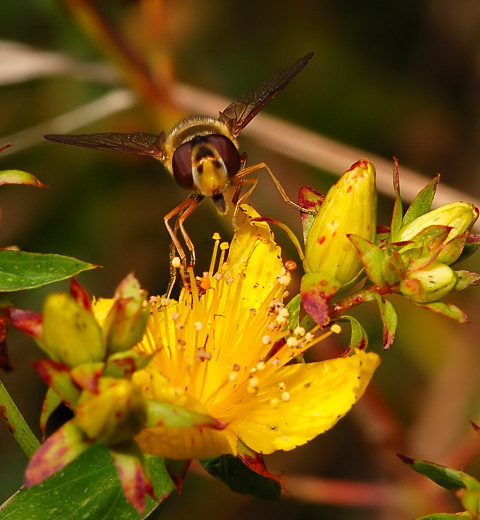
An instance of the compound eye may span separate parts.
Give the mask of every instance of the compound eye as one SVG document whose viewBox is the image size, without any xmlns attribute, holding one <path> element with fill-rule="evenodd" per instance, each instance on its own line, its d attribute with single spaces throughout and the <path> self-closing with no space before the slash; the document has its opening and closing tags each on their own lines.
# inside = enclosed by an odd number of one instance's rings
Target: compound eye
<svg viewBox="0 0 480 520">
<path fill-rule="evenodd" d="M 207 136 L 208 142 L 216 149 L 219 155 L 223 160 L 227 170 L 228 177 L 231 178 L 237 174 L 240 168 L 240 155 L 234 143 L 227 137 L 221 134 L 214 134 Z"/>
<path fill-rule="evenodd" d="M 172 158 L 172 169 L 174 178 L 178 185 L 183 188 L 191 190 L 194 189 L 194 181 L 192 173 L 192 160 L 191 156 L 192 152 L 192 142 L 188 141 L 179 146 L 175 151 Z"/>
</svg>

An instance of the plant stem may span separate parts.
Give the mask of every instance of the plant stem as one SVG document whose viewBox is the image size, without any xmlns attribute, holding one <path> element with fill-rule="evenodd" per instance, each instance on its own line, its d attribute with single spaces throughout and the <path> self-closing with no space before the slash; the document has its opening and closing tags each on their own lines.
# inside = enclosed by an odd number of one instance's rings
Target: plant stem
<svg viewBox="0 0 480 520">
<path fill-rule="evenodd" d="M 31 458 L 40 445 L 40 443 L 31 430 L 6 389 L 1 380 L 0 381 L 0 413 L 14 437 L 28 458 Z"/>
</svg>

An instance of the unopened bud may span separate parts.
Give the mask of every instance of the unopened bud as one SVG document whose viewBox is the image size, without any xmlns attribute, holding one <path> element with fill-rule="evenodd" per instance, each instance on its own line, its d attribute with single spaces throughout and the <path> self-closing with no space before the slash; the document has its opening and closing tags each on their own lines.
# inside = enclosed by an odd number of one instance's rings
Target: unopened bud
<svg viewBox="0 0 480 520">
<path fill-rule="evenodd" d="M 430 211 L 414 220 L 402 228 L 400 230 L 398 237 L 395 241 L 405 241 L 412 240 L 416 235 L 429 226 L 435 225 L 440 226 L 447 226 L 452 228 L 448 236 L 447 240 L 451 240 L 457 236 L 462 234 L 471 229 L 478 217 L 479 211 L 473 204 L 459 201 L 457 201 L 442 206 Z"/>
<path fill-rule="evenodd" d="M 49 355 L 53 360 L 58 361 L 70 367 L 74 367 L 86 363 L 101 361 L 105 358 L 106 350 L 100 328 L 91 312 L 74 300 L 70 295 L 64 293 L 50 294 L 45 301 L 43 312 L 43 345 Z"/>
<path fill-rule="evenodd" d="M 360 258 L 354 246 L 346 235 L 352 234 L 357 235 L 371 241 L 374 240 L 376 229 L 376 204 L 375 171 L 373 164 L 366 160 L 360 160 L 335 183 L 329 191 L 308 233 L 305 250 L 306 263 L 305 268 L 306 272 L 324 273 L 328 279 L 338 281 L 340 285 L 344 285 L 352 281 L 362 268 Z"/>
<path fill-rule="evenodd" d="M 413 262 L 406 276 L 400 281 L 400 292 L 405 296 L 418 303 L 430 303 L 438 300 L 450 293 L 455 287 L 457 283 L 457 275 L 450 267 L 442 263 L 435 262 L 422 269 L 414 270 L 414 266 L 415 262 Z"/>
</svg>

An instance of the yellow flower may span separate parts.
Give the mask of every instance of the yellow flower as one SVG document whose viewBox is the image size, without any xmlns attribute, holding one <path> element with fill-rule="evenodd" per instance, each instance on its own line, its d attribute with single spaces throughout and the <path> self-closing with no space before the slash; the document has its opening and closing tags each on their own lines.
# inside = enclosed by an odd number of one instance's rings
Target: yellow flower
<svg viewBox="0 0 480 520">
<path fill-rule="evenodd" d="M 184 287 L 178 301 L 159 299 L 153 307 L 145 336 L 136 348 L 155 355 L 146 368 L 134 374 L 133 381 L 142 387 L 147 399 L 170 404 L 214 419 L 210 422 L 182 428 L 159 426 L 144 428 L 136 439 L 144 451 L 155 455 L 178 459 L 203 458 L 229 453 L 236 454 L 238 438 L 255 451 L 263 453 L 292 449 L 305 443 L 334 425 L 362 395 L 380 361 L 376 354 L 357 350 L 348 356 L 320 362 L 289 364 L 293 359 L 329 334 L 316 335 L 315 330 L 306 333 L 300 326 L 293 331 L 289 328 L 289 314 L 283 303 L 290 275 L 282 264 L 281 253 L 267 224 L 249 220 L 258 216 L 250 207 L 243 207 L 248 217 L 236 232 L 226 262 L 224 258 L 228 245 L 217 240 L 209 272 L 190 287 Z M 219 247 L 221 251 L 218 272 L 214 268 Z"/>
</svg>

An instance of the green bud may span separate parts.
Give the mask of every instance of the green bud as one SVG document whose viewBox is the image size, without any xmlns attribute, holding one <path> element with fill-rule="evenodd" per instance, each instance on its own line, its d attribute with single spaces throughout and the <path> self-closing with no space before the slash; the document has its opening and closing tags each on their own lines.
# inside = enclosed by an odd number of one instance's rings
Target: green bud
<svg viewBox="0 0 480 520">
<path fill-rule="evenodd" d="M 103 325 L 104 333 L 106 337 L 107 347 L 109 352 L 122 352 L 131 348 L 142 338 L 147 322 L 150 310 L 145 300 L 146 294 L 141 288 L 137 280 L 132 275 L 128 275 L 121 283 L 117 289 L 114 299 L 114 303 L 107 316 Z"/>
<path fill-rule="evenodd" d="M 455 288 L 457 281 L 457 275 L 450 267 L 442 263 L 434 262 L 421 269 L 415 270 L 416 262 L 412 262 L 406 275 L 400 282 L 400 292 L 413 301 L 419 303 L 428 303 L 436 301 L 447 295 Z M 417 262 L 424 264 L 424 259 Z"/>
<path fill-rule="evenodd" d="M 471 229 L 478 217 L 479 211 L 473 204 L 459 201 L 447 204 L 430 211 L 414 220 L 400 229 L 397 241 L 406 241 L 411 240 L 424 229 L 430 226 L 447 226 L 452 228 L 448 236 L 447 240 L 451 240 L 455 237 L 463 234 Z"/>
<path fill-rule="evenodd" d="M 143 428 L 147 415 L 147 409 L 141 388 L 136 385 L 129 380 L 106 377 L 100 377 L 97 392 L 84 391 L 80 397 L 75 413 L 75 419 L 77 426 L 83 430 L 91 439 L 108 444 L 114 444 L 125 441 L 133 437 Z"/>
<path fill-rule="evenodd" d="M 351 167 L 330 189 L 309 231 L 306 242 L 305 251 L 306 264 L 305 271 L 325 273 L 328 279 L 338 281 L 340 285 L 344 285 L 353 280 L 360 271 L 362 267 L 361 261 L 356 249 L 346 235 L 353 234 L 374 242 L 376 230 L 376 204 L 375 171 L 373 164 L 366 160 L 360 160 Z"/>
<path fill-rule="evenodd" d="M 84 363 L 100 361 L 104 359 L 106 351 L 100 328 L 91 312 L 86 309 L 69 295 L 64 293 L 50 294 L 44 303 L 43 316 L 43 338 L 44 348 L 52 359 L 60 362 L 70 367 L 74 367 Z"/>
</svg>

